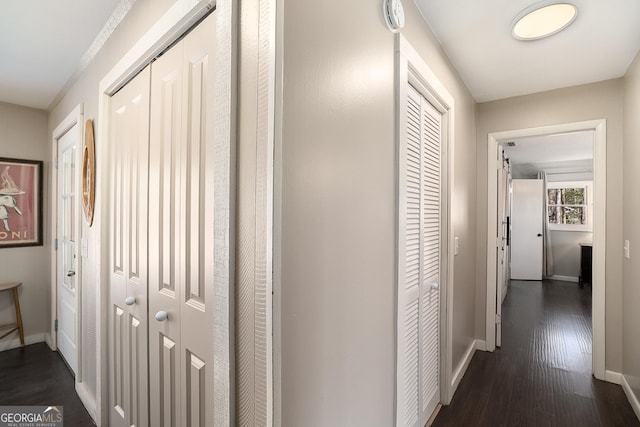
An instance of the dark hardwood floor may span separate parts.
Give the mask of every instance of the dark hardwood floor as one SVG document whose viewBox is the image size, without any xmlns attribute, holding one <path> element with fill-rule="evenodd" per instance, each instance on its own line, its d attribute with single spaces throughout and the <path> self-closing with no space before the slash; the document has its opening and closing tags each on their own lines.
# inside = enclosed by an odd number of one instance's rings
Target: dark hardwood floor
<svg viewBox="0 0 640 427">
<path fill-rule="evenodd" d="M 628 427 L 640 425 L 621 387 L 616 385 L 594 379 L 591 374 L 591 287 L 579 288 L 576 283 L 553 281 L 535 282 L 513 281 L 503 305 L 503 336 L 502 347 L 493 353 L 476 352 L 450 406 L 442 408 L 434 421 L 433 426 L 563 426 L 623 426 Z"/>
<path fill-rule="evenodd" d="M 64 423 L 65 427 L 86 427 L 95 425 L 75 392 L 74 381 L 72 374 L 58 353 L 51 351 L 45 343 L 38 343 L 21 348 L 0 352 L 0 405 L 40 405 L 63 406 Z"/>
</svg>

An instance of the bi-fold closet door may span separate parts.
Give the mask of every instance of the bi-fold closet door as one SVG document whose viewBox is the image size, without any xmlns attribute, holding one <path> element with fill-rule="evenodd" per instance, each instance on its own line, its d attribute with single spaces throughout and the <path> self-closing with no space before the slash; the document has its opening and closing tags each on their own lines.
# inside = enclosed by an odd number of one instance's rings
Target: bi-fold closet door
<svg viewBox="0 0 640 427">
<path fill-rule="evenodd" d="M 213 422 L 213 270 L 214 266 L 213 211 L 213 93 L 215 30 L 215 17 L 211 15 L 168 50 L 112 97 L 110 129 L 112 194 L 110 279 L 109 348 L 110 426 L 210 426 Z"/>
<path fill-rule="evenodd" d="M 420 93 L 409 84 L 407 88 L 406 122 L 406 138 L 400 142 L 399 152 L 398 267 L 398 319 L 397 426 L 424 427 L 440 400 L 440 339 L 441 228 L 441 164 L 442 114 Z"/>
</svg>

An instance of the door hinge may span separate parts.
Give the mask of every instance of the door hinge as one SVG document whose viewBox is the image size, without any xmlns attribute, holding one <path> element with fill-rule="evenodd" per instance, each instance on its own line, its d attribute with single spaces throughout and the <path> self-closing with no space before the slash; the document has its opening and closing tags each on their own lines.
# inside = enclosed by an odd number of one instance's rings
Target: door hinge
<svg viewBox="0 0 640 427">
<path fill-rule="evenodd" d="M 495 320 L 496 325 L 501 325 L 501 315 L 496 313 Z"/>
<path fill-rule="evenodd" d="M 57 333 L 58 329 L 58 319 L 55 319 L 54 324 L 54 329 Z"/>
</svg>

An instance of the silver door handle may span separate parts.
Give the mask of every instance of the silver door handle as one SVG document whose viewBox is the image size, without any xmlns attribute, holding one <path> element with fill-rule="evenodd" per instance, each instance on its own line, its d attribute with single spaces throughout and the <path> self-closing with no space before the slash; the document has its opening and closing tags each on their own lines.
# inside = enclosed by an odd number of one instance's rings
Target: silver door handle
<svg viewBox="0 0 640 427">
<path fill-rule="evenodd" d="M 158 311 L 155 316 L 156 320 L 160 322 L 162 322 L 168 319 L 168 313 L 165 311 Z"/>
<path fill-rule="evenodd" d="M 432 283 L 430 286 L 430 290 L 439 290 L 439 284 L 437 283 Z"/>
<path fill-rule="evenodd" d="M 76 272 L 71 270 L 67 272 L 67 277 L 71 277 L 75 276 Z"/>
<path fill-rule="evenodd" d="M 136 301 L 136 298 L 132 296 L 125 298 L 125 304 L 129 306 L 133 305 Z"/>
</svg>

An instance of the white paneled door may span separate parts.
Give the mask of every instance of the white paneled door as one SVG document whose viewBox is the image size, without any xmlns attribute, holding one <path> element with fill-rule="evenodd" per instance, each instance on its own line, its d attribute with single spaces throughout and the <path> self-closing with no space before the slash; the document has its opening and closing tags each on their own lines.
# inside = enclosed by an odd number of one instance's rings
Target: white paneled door
<svg viewBox="0 0 640 427">
<path fill-rule="evenodd" d="M 544 200 L 543 181 L 536 179 L 513 179 L 512 184 L 512 228 L 511 251 L 511 278 L 518 280 L 542 280 L 542 248 L 543 240 Z"/>
<path fill-rule="evenodd" d="M 110 115 L 111 184 L 110 205 L 111 215 L 110 219 L 109 298 L 109 416 L 111 427 L 148 426 L 148 357 L 147 334 L 148 327 L 147 308 L 147 218 L 149 115 L 149 93 L 150 71 L 148 66 L 122 89 L 112 97 Z"/>
<path fill-rule="evenodd" d="M 58 350 L 74 373 L 77 373 L 77 332 L 78 319 L 77 306 L 78 298 L 77 279 L 79 226 L 77 188 L 77 158 L 80 136 L 79 125 L 75 123 L 58 141 L 58 170 L 57 197 L 58 215 L 57 234 L 58 238 L 57 267 L 57 318 L 58 322 L 57 339 Z"/>
<path fill-rule="evenodd" d="M 213 284 L 214 258 L 213 177 L 213 94 L 215 31 L 215 16 L 210 16 L 155 61 L 112 97 L 110 114 L 111 184 L 111 219 L 109 346 L 110 372 L 110 426 L 190 426 L 213 426 Z"/>
<path fill-rule="evenodd" d="M 179 426 L 213 426 L 213 267 L 213 234 L 214 218 L 205 203 L 212 200 L 213 182 L 213 95 L 215 28 L 215 19 L 211 16 L 151 65 L 151 84 L 149 206 L 149 319 L 151 425 L 160 427 Z"/>
<path fill-rule="evenodd" d="M 398 395 L 397 426 L 423 427 L 440 401 L 439 361 L 440 351 L 439 333 L 441 265 L 441 160 L 442 116 L 419 92 L 409 85 L 406 110 L 406 140 L 400 142 L 399 173 L 398 300 L 398 354 L 397 391 Z"/>
</svg>

